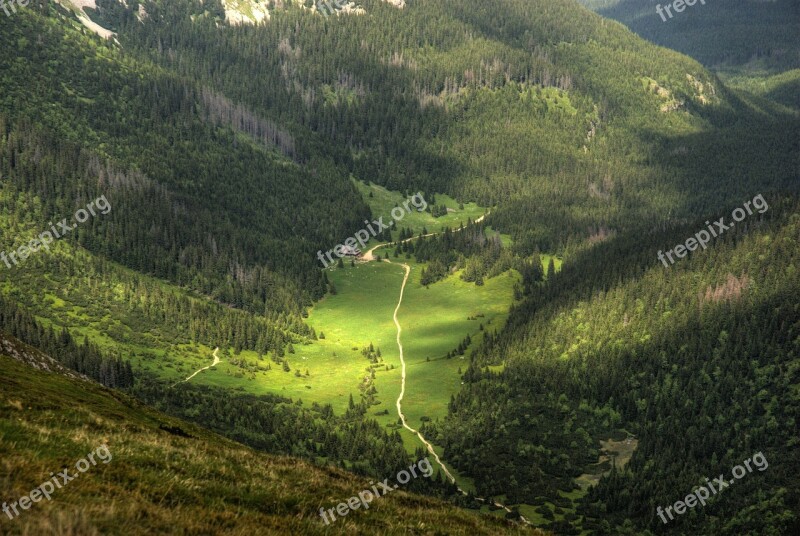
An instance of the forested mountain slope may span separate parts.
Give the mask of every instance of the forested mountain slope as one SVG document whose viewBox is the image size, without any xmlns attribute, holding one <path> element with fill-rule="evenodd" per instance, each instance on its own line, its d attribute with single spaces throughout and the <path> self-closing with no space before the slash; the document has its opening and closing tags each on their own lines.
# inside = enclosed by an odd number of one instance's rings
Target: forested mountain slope
<svg viewBox="0 0 800 536">
<path fill-rule="evenodd" d="M 743 181 L 785 186 L 789 181 L 792 143 L 783 132 L 797 124 L 796 116 L 755 109 L 731 94 L 695 61 L 641 41 L 622 27 L 592 15 L 568 2 L 504 0 L 493 4 L 421 0 L 400 10 L 372 1 L 367 16 L 326 18 L 291 9 L 276 13 L 268 25 L 233 30 L 204 19 L 189 19 L 192 1 L 153 5 L 145 22 L 131 21 L 119 32 L 121 41 L 162 65 L 175 69 L 259 110 L 307 127 L 332 141 L 340 160 L 356 177 L 401 190 L 419 188 L 475 198 L 483 205 L 500 205 L 493 218 L 511 232 L 520 249 L 580 247 L 582 240 L 634 226 L 669 225 L 724 196 L 744 196 Z"/>
<path fill-rule="evenodd" d="M 747 65 L 772 72 L 800 68 L 800 35 L 797 30 L 800 23 L 800 6 L 792 0 L 774 0 L 770 1 L 750 0 L 702 1 L 676 9 L 664 10 L 665 6 L 672 6 L 673 2 L 641 2 L 634 0 L 577 0 L 582 4 L 604 16 L 618 20 L 646 39 L 689 55 L 709 67 L 725 68 Z M 656 6 L 661 6 L 661 15 Z"/>
<path fill-rule="evenodd" d="M 4 22 L 3 45 L 17 54 L 4 57 L 6 132 L 13 132 L 19 153 L 38 144 L 58 153 L 57 167 L 73 174 L 77 180 L 59 179 L 59 170 L 15 169 L 14 176 L 27 190 L 44 197 L 48 216 L 56 213 L 57 199 L 73 199 L 78 179 L 87 191 L 107 182 L 133 211 L 103 227 L 104 239 L 93 236 L 94 250 L 130 267 L 189 287 L 229 304 L 262 313 L 278 310 L 294 313 L 326 290 L 325 282 L 314 266 L 313 253 L 358 225 L 365 210 L 346 175 L 402 190 L 443 191 L 498 207 L 491 219 L 512 235 L 519 251 L 581 249 L 590 241 L 629 228 L 651 228 L 674 224 L 722 199 L 731 202 L 749 193 L 749 185 L 762 184 L 762 190 L 791 185 L 797 117 L 741 102 L 695 62 L 642 42 L 624 29 L 566 2 L 503 1 L 497 10 L 482 4 L 470 9 L 455 0 L 441 2 L 419 1 L 401 11 L 380 1 L 371 6 L 370 15 L 324 18 L 292 7 L 277 11 L 267 25 L 230 28 L 209 17 L 191 17 L 198 7 L 193 2 L 145 3 L 149 17 L 122 17 L 118 37 L 123 46 L 97 44 L 66 27 L 52 5 L 26 11 Z M 134 211 L 145 206 L 153 209 L 146 215 Z M 26 157 L 6 159 L 7 167 Z"/>
<path fill-rule="evenodd" d="M 597 440 L 616 436 L 621 429 L 638 438 L 638 446 L 625 470 L 614 472 L 582 500 L 576 512 L 587 517 L 551 526 L 560 533 L 572 534 L 572 525 L 595 529 L 600 534 L 668 533 L 673 534 L 795 534 L 800 526 L 797 468 L 800 464 L 800 441 L 796 433 L 800 411 L 798 351 L 800 340 L 800 243 L 800 209 L 796 198 L 772 197 L 767 212 L 722 236 L 709 248 L 666 268 L 655 256 L 704 226 L 701 221 L 657 235 L 620 237 L 570 262 L 514 312 L 505 332 L 482 347 L 465 375 L 468 386 L 451 404 L 450 418 L 428 431 L 456 467 L 477 478 L 479 493 L 498 494 L 514 489 L 513 500 L 536 505 L 574 490 L 576 478 L 598 460 Z M 656 508 L 669 506 L 709 478 L 729 470 L 758 451 L 768 459 L 770 468 L 735 485 L 699 512 L 681 516 L 667 526 L 656 516 Z M 487 366 L 505 364 L 498 374 Z"/>
<path fill-rule="evenodd" d="M 350 183 L 325 162 L 325 155 L 311 155 L 293 135 L 187 80 L 128 56 L 116 46 L 101 45 L 66 26 L 56 17 L 46 17 L 27 11 L 1 21 L 3 47 L 16 53 L 3 57 L 3 98 L 4 172 L 19 188 L 41 197 L 46 219 L 74 212 L 73 203 L 96 193 L 106 192 L 113 205 L 125 208 L 107 223 L 94 219 L 91 225 L 103 226 L 98 232 L 83 232 L 80 242 L 91 250 L 138 270 L 185 285 L 229 304 L 258 312 L 283 311 L 296 313 L 325 291 L 324 279 L 314 265 L 311 244 L 332 240 L 358 221 L 347 215 L 355 209 L 368 212 Z"/>
</svg>

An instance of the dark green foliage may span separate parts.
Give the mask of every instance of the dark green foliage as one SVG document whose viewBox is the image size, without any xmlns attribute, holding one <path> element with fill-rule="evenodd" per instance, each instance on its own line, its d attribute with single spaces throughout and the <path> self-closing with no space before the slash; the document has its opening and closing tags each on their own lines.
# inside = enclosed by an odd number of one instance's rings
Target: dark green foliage
<svg viewBox="0 0 800 536">
<path fill-rule="evenodd" d="M 606 439 L 621 426 L 637 435 L 639 445 L 625 471 L 615 471 L 586 497 L 580 512 L 614 525 L 633 522 L 636 527 L 675 533 L 739 534 L 742 525 L 759 534 L 787 534 L 798 526 L 796 470 L 800 463 L 795 424 L 800 418 L 796 345 L 800 334 L 800 246 L 800 201 L 774 197 L 767 212 L 717 239 L 713 246 L 665 269 L 654 256 L 658 249 L 690 236 L 703 222 L 685 226 L 660 235 L 623 237 L 576 258 L 516 309 L 500 338 L 488 337 L 464 376 L 469 386 L 450 403 L 451 415 L 433 437 L 446 448 L 445 457 L 464 473 L 475 478 L 479 493 L 500 494 L 514 476 L 516 498 L 528 503 L 540 495 L 557 498 L 556 489 L 571 490 L 571 481 L 597 459 L 597 440 Z M 666 528 L 654 514 L 656 507 L 671 505 L 688 493 L 707 476 L 713 478 L 761 450 L 770 464 L 725 492 L 703 516 L 681 516 Z M 507 365 L 499 375 L 490 373 L 484 365 L 504 361 Z"/>
<path fill-rule="evenodd" d="M 313 460 L 346 461 L 348 469 L 361 474 L 378 475 L 391 474 L 412 462 L 404 450 L 397 434 L 388 434 L 374 421 L 355 421 L 348 417 L 336 417 L 329 405 L 305 409 L 284 398 L 276 396 L 255 396 L 235 395 L 212 388 L 183 383 L 172 389 L 166 389 L 154 379 L 139 384 L 133 392 L 137 397 L 157 409 L 178 417 L 187 418 L 209 429 L 258 449 L 273 453 L 297 456 Z"/>
<path fill-rule="evenodd" d="M 429 285 L 442 279 L 453 270 L 464 269 L 461 278 L 466 281 L 482 284 L 482 277 L 492 277 L 504 272 L 511 268 L 521 268 L 525 263 L 518 258 L 515 259 L 510 251 L 503 248 L 497 235 L 487 236 L 484 225 L 482 222 L 476 225 L 470 224 L 453 232 L 447 227 L 441 235 L 417 239 L 414 251 L 417 261 L 427 263 L 427 267 L 422 269 L 420 279 L 421 285 Z"/>
<path fill-rule="evenodd" d="M 316 244 L 330 244 L 356 226 L 369 211 L 342 174 L 323 159 L 305 157 L 301 146 L 292 151 L 299 165 L 278 155 L 294 136 L 243 108 L 236 113 L 259 125 L 250 142 L 237 130 L 250 134 L 232 120 L 219 127 L 217 118 L 233 114 L 230 101 L 144 63 L 122 67 L 126 61 L 115 51 L 108 51 L 117 63 L 96 57 L 94 49 L 48 19 L 36 19 L 22 12 L 14 24 L 1 20 L 0 46 L 18 51 L 19 62 L 7 55 L 0 59 L 4 73 L 4 101 L 0 101 L 0 172 L 22 190 L 41 196 L 45 218 L 60 218 L 76 211 L 75 203 L 105 193 L 113 207 L 111 223 L 96 219 L 76 237 L 83 246 L 140 271 L 189 286 L 225 303 L 260 312 L 266 307 L 296 314 L 326 291 L 314 258 Z M 40 34 L 38 44 L 19 48 L 18 41 L 36 25 L 50 26 L 50 32 Z M 52 75 L 50 68 L 63 72 L 54 83 L 36 82 Z"/>
<path fill-rule="evenodd" d="M 57 333 L 51 328 L 45 328 L 28 312 L 0 296 L 0 329 L 7 333 L 49 355 L 65 366 L 98 382 L 107 387 L 116 388 L 131 388 L 134 383 L 134 375 L 129 361 L 106 355 L 85 338 L 82 344 L 77 343 L 65 328 Z"/>
<path fill-rule="evenodd" d="M 369 8 L 381 11 L 379 19 L 346 16 L 324 19 L 293 9 L 276 11 L 269 24 L 242 28 L 220 28 L 210 19 L 191 22 L 186 14 L 194 3 L 180 0 L 155 8 L 147 21 L 126 26 L 119 37 L 126 46 L 164 67 L 198 80 L 257 112 L 309 130 L 327 140 L 326 152 L 358 178 L 398 190 L 442 191 L 493 207 L 492 224 L 514 237 L 516 250 L 526 255 L 536 250 L 571 252 L 586 246 L 584 241 L 627 229 L 648 229 L 655 225 L 670 225 L 699 210 L 711 210 L 721 199 L 730 204 L 750 193 L 745 184 L 788 185 L 797 166 L 791 139 L 796 139 L 797 118 L 762 115 L 730 95 L 719 81 L 691 60 L 640 41 L 623 27 L 607 23 L 570 2 L 546 0 L 501 0 L 475 3 L 462 0 L 419 0 L 403 11 L 371 1 Z M 642 85 L 645 77 L 658 81 L 680 105 L 673 113 L 660 111 L 665 101 Z M 689 190 L 679 206 L 674 205 L 674 188 Z M 444 51 L 442 60 L 427 52 L 429 48 Z M 166 47 L 176 52 L 169 55 L 158 51 Z"/>
</svg>

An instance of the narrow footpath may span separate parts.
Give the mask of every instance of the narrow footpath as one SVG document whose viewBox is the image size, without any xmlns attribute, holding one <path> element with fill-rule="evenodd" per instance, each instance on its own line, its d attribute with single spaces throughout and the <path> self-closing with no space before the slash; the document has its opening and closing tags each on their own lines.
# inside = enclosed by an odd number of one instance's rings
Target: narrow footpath
<svg viewBox="0 0 800 536">
<path fill-rule="evenodd" d="M 202 368 L 196 371 L 184 380 L 177 382 L 173 386 L 183 382 L 187 382 L 199 373 L 215 366 L 220 363 L 220 358 L 219 360 L 218 353 L 219 349 L 218 347 L 214 350 L 213 355 L 214 359 L 212 364 L 208 366 Z"/>
<path fill-rule="evenodd" d="M 410 426 L 402 410 L 402 402 L 404 397 L 406 384 L 406 366 L 401 338 L 402 329 L 397 316 L 402 304 L 405 289 L 410 273 L 410 266 L 404 263 L 399 264 L 384 258 L 383 262 L 404 267 L 404 277 L 402 283 L 398 302 L 394 312 L 393 319 L 397 329 L 396 341 L 398 346 L 401 365 L 401 389 L 396 404 L 398 414 L 404 428 L 417 436 L 434 458 L 450 481 L 455 484 L 455 479 L 435 451 L 432 444 L 417 430 Z M 491 504 L 510 513 L 513 511 L 510 508 L 500 503 L 476 497 L 478 501 Z M 468 493 L 456 485 L 457 490 L 463 495 L 468 495 Z M 528 525 L 532 524 L 520 514 L 521 521 Z M 375 248 L 369 251 L 370 255 Z"/>
</svg>

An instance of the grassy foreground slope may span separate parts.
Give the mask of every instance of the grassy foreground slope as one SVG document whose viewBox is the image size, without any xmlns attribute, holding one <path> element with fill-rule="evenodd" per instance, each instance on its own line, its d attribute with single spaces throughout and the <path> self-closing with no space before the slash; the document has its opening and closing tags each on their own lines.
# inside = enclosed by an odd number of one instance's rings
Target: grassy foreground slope
<svg viewBox="0 0 800 536">
<path fill-rule="evenodd" d="M 323 469 L 295 459 L 265 455 L 187 423 L 160 414 L 123 395 L 84 381 L 37 370 L 5 355 L 0 355 L 0 491 L 1 500 L 11 502 L 33 490 L 54 472 L 71 466 L 101 445 L 107 444 L 112 457 L 108 464 L 99 463 L 54 493 L 51 501 L 40 501 L 14 519 L 0 518 L 0 534 L 149 534 L 180 533 L 203 534 L 408 534 L 479 534 L 518 533 L 541 534 L 459 510 L 442 502 L 397 491 L 374 502 L 368 513 L 360 509 L 326 528 L 318 515 L 319 507 L 331 507 L 369 487 L 367 480 L 335 469 Z M 12 353 L 27 352 L 22 345 L 4 336 L 4 347 L 14 346 Z"/>
</svg>

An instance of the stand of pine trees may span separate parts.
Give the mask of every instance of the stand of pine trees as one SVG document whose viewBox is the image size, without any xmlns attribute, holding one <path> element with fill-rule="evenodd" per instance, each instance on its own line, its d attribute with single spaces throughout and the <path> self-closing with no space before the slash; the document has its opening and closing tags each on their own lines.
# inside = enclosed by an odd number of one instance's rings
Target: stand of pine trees
<svg viewBox="0 0 800 536">
<path fill-rule="evenodd" d="M 65 328 L 57 333 L 50 328 L 45 328 L 31 315 L 16 305 L 0 296 L 0 329 L 54 358 L 65 366 L 98 382 L 107 387 L 114 388 L 131 388 L 134 383 L 134 377 L 130 362 L 117 358 L 105 356 L 98 348 L 86 339 L 79 345 Z"/>
</svg>

